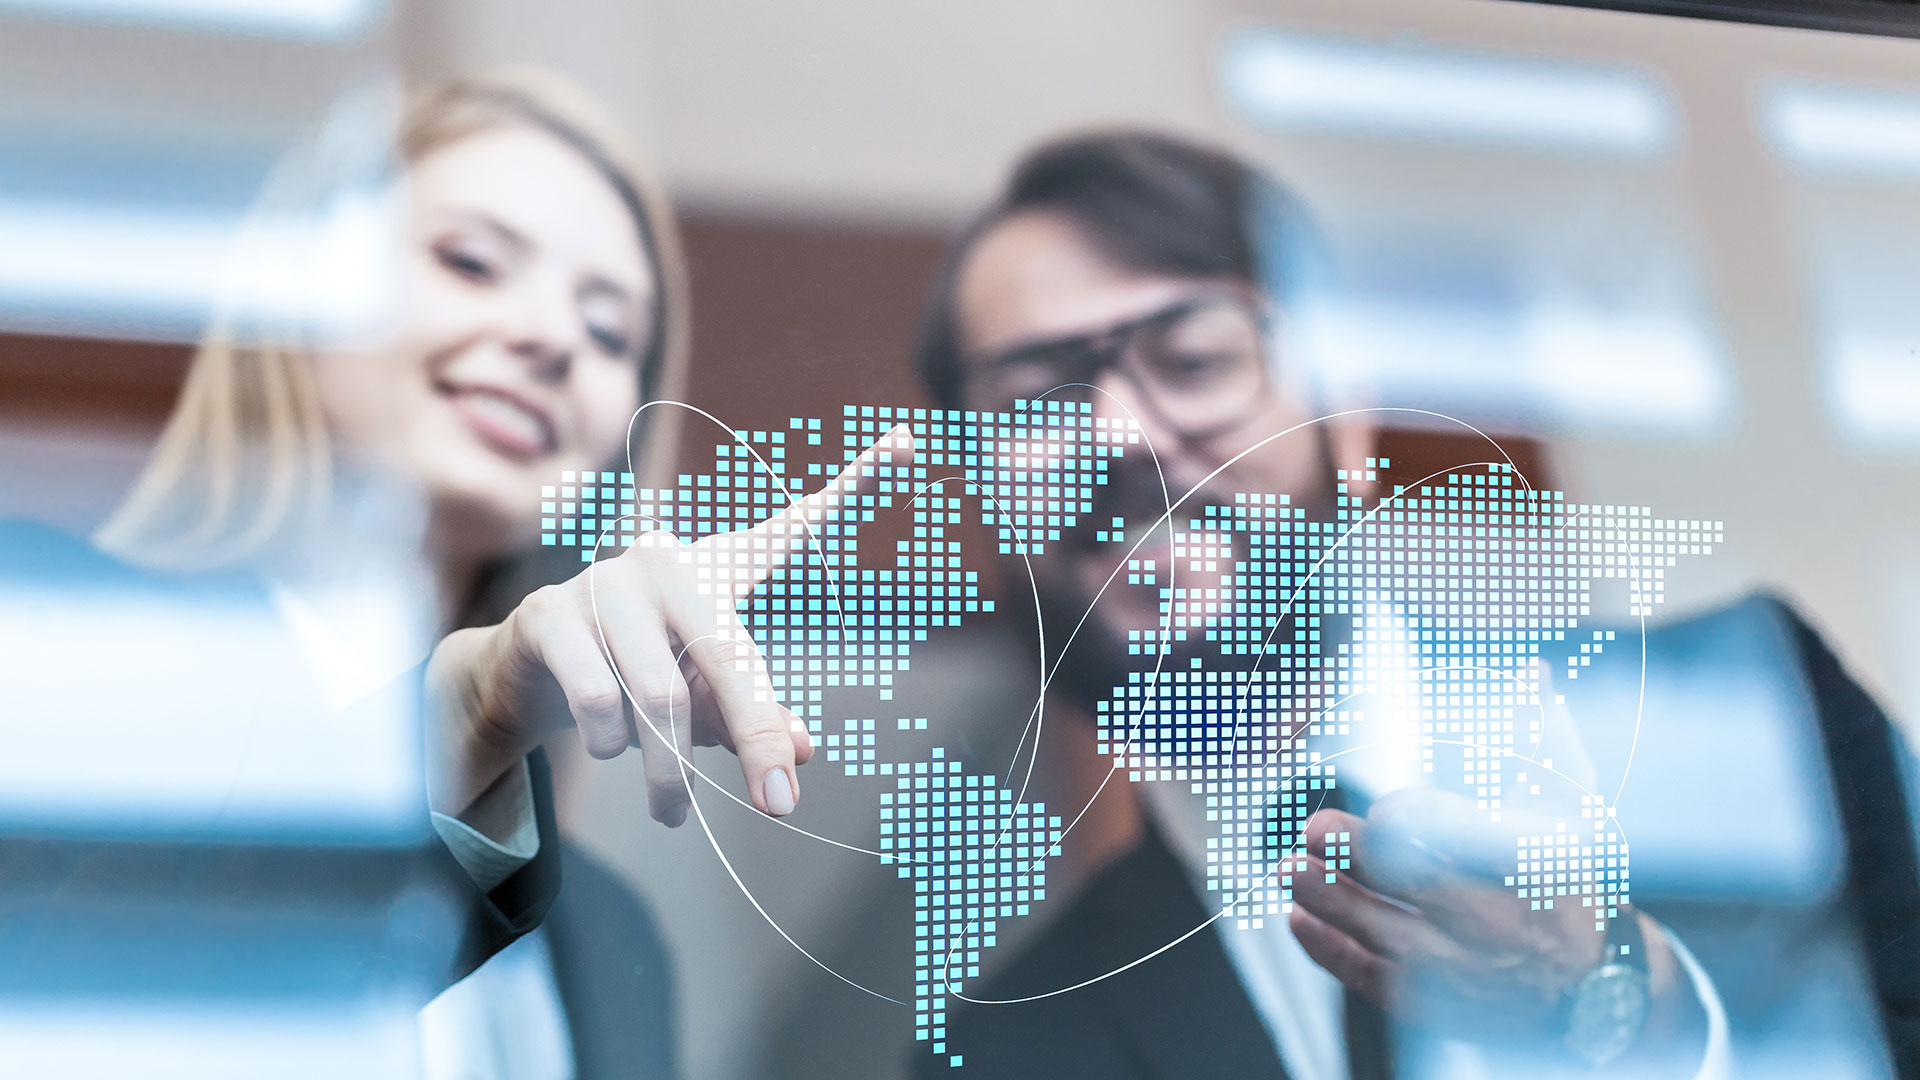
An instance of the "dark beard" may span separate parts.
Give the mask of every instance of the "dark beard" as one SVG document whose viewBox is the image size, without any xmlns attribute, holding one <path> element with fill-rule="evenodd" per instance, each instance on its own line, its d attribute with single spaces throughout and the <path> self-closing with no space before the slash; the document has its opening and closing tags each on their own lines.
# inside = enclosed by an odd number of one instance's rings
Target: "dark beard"
<svg viewBox="0 0 1920 1080">
<path fill-rule="evenodd" d="M 1039 578 L 1039 615 L 1037 623 L 1031 596 L 1009 603 L 1016 628 L 1035 649 L 1040 645 L 1039 629 L 1045 628 L 1046 660 L 1050 673 L 1049 692 L 1068 702 L 1087 715 L 1093 715 L 1101 701 L 1112 699 L 1117 688 L 1127 683 L 1129 673 L 1170 672 L 1188 669 L 1196 658 L 1211 671 L 1242 672 L 1275 667 L 1278 659 L 1270 655 L 1263 663 L 1257 655 L 1223 654 L 1218 642 L 1208 640 L 1204 630 L 1191 629 L 1183 641 L 1176 641 L 1165 655 L 1129 654 L 1125 628 L 1112 626 L 1095 606 L 1069 647 L 1065 647 L 1089 602 L 1072 588 L 1058 583 L 1069 575 Z M 1277 642 L 1290 640 L 1290 615 L 1270 640 Z"/>
<path fill-rule="evenodd" d="M 1023 611 L 1020 623 L 1036 649 L 1040 644 L 1039 629 L 1044 628 L 1047 653 L 1045 660 L 1052 675 L 1048 690 L 1076 706 L 1076 710 L 1092 716 L 1099 702 L 1112 694 L 1114 687 L 1124 683 L 1133 662 L 1143 658 L 1127 656 L 1124 631 L 1117 630 L 1101 619 L 1097 609 L 1088 617 L 1070 647 L 1066 645 L 1087 605 L 1081 597 L 1061 595 L 1075 590 L 1041 588 L 1038 624 L 1031 605 L 1019 605 Z"/>
<path fill-rule="evenodd" d="M 1163 617 L 1157 609 L 1149 626 L 1113 626 L 1096 605 L 1069 648 L 1063 648 L 1093 600 L 1082 592 L 1070 565 L 1082 559 L 1101 559 L 1109 565 L 1125 557 L 1124 546 L 1097 542 L 1091 523 L 1120 518 L 1131 523 L 1157 520 L 1166 509 L 1165 496 L 1181 497 L 1182 491 L 1162 492 L 1159 477 L 1143 454 L 1133 454 L 1112 460 L 1106 482 L 1092 490 L 1093 511 L 1033 564 L 1032 571 L 1040 609 L 1036 619 L 1025 566 L 1011 563 L 1002 580 L 1021 587 L 1009 590 L 1004 604 L 1012 613 L 1015 626 L 1036 649 L 1040 646 L 1039 629 L 1045 628 L 1046 661 L 1053 674 L 1048 690 L 1092 714 L 1100 702 L 1110 698 L 1131 672 L 1187 670 L 1196 657 L 1207 670 L 1239 673 L 1276 667 L 1278 657 L 1224 653 L 1202 627 L 1190 627 L 1165 656 L 1128 653 L 1126 636 L 1128 629 L 1160 629 Z M 1333 519 L 1332 448 L 1325 424 L 1312 428 L 1314 460 L 1323 466 L 1320 488 L 1296 495 L 1295 504 L 1305 506 L 1313 520 Z M 1234 486 L 1223 481 L 1192 494 L 1174 514 L 1174 522 L 1203 517 L 1207 505 L 1232 506 Z M 1289 613 L 1267 639 L 1275 645 L 1292 640 L 1293 616 Z M 1173 526 L 1164 522 L 1159 529 L 1170 532 Z"/>
</svg>

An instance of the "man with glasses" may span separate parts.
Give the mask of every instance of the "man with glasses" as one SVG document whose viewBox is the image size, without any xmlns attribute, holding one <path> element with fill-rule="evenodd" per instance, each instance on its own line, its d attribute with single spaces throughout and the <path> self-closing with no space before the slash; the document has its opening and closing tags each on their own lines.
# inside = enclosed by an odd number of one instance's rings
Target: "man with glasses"
<svg viewBox="0 0 1920 1080">
<path fill-rule="evenodd" d="M 980 1076 L 1278 1076 L 1307 1080 L 1385 1076 L 1414 1028 L 1429 1068 L 1466 1044 L 1477 1068 L 1531 1074 L 1623 1069 L 1635 1075 L 1701 1075 L 1725 1070 L 1726 1026 L 1714 986 L 1672 933 L 1643 913 L 1625 910 L 1603 937 L 1589 919 L 1515 918 L 1515 895 L 1495 880 L 1458 878 L 1430 891 L 1387 882 L 1360 858 L 1332 885 L 1301 875 L 1292 916 L 1251 931 L 1201 927 L 1219 901 L 1206 893 L 1207 837 L 1180 784 L 1133 785 L 1109 783 L 1101 799 L 1141 799 L 1148 825 L 1003 973 L 964 992 L 989 1001 L 1036 997 L 1024 1004 L 956 1007 L 936 1034 Z M 1045 146 L 1018 166 L 1001 198 L 963 235 L 929 303 L 919 355 L 923 378 L 942 407 L 1006 412 L 1016 401 L 1064 397 L 1090 402 L 1097 415 L 1137 422 L 1142 444 L 1115 460 L 1084 522 L 1126 522 L 1121 545 L 1089 528 L 1064 529 L 1032 581 L 1050 664 L 1049 716 L 1090 723 L 1098 702 L 1139 667 L 1127 635 L 1163 625 L 1156 589 L 1109 588 L 1121 551 L 1144 567 L 1172 563 L 1171 528 L 1155 524 L 1189 489 L 1182 517 L 1243 492 L 1288 493 L 1314 520 L 1333 520 L 1336 468 L 1359 496 L 1376 432 L 1364 414 L 1320 421 L 1247 454 L 1257 443 L 1316 417 L 1306 380 L 1290 368 L 1274 332 L 1311 261 L 1304 220 L 1285 192 L 1233 158 L 1165 137 L 1114 133 Z M 1920 898 L 1907 831 L 1849 824 L 1849 858 L 1871 850 L 1897 867 L 1873 892 L 1882 937 L 1897 938 L 1890 912 Z M 1893 758 L 1886 721 L 1863 695 L 1844 720 L 1860 755 Z M 1913 977 L 1883 979 L 1875 968 L 1887 1029 L 1898 1032 L 1915 994 Z M 1870 802 L 1905 819 L 1897 778 L 1868 760 Z M 1338 809 L 1322 809 L 1305 830 L 1314 843 L 1368 824 Z M 1440 988 L 1452 1020 L 1403 991 L 1415 981 Z M 918 1046 L 918 1075 L 945 1074 L 954 1061 Z M 1050 992 L 1152 955 L 1152 959 L 1068 993 Z M 1835 666 L 1827 681 L 1842 695 L 1851 685 Z M 1201 661 L 1176 648 L 1171 665 Z"/>
<path fill-rule="evenodd" d="M 1225 287 L 1196 293 L 1147 314 L 1095 332 L 1012 347 L 983 361 L 980 382 L 999 396 L 1031 399 L 1062 392 L 1075 396 L 1084 388 L 1096 388 L 1111 370 L 1138 391 L 1141 402 L 1163 425 L 1189 439 L 1227 432 L 1242 424 L 1267 390 L 1264 358 L 1269 329 L 1263 308 L 1247 297 Z"/>
</svg>

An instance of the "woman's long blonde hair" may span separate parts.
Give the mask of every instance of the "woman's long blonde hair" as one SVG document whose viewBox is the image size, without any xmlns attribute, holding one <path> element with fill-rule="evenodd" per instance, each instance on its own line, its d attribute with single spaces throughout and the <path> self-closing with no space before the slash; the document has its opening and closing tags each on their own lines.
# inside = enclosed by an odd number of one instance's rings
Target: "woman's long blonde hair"
<svg viewBox="0 0 1920 1080">
<path fill-rule="evenodd" d="M 242 564 L 293 540 L 330 511 L 336 465 L 313 378 L 311 334 L 229 295 L 193 358 L 179 398 L 150 459 L 123 502 L 94 535 L 99 548 L 137 565 L 166 570 L 206 570 Z M 483 130 L 522 124 L 548 132 L 578 151 L 610 182 L 634 215 L 656 284 L 652 340 L 640 366 L 642 398 L 678 397 L 685 372 L 688 303 L 682 248 L 665 198 L 629 137 L 590 97 L 567 81 L 543 72 L 522 69 L 431 84 L 412 95 L 403 111 L 391 159 L 408 165 L 437 148 Z M 635 461 L 660 462 L 674 426 L 653 419 Z M 250 271 L 243 253 L 236 268 L 243 287 Z M 312 173 L 312 162 L 291 163 L 284 171 Z M 294 181 L 311 187 L 315 178 L 305 174 Z"/>
</svg>

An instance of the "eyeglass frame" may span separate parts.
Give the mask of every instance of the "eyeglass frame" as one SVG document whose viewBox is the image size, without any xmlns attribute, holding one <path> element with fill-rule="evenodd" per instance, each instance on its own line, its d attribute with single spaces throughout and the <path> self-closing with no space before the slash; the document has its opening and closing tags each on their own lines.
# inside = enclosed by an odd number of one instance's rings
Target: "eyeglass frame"
<svg viewBox="0 0 1920 1080">
<path fill-rule="evenodd" d="M 1261 391 L 1273 389 L 1273 377 L 1267 357 L 1273 345 L 1273 321 L 1270 306 L 1234 292 L 1212 291 L 1182 298 L 1148 313 L 1105 326 L 1099 330 L 1033 341 L 1002 349 L 982 359 L 962 362 L 963 379 L 971 381 L 986 373 L 1002 371 L 1013 358 L 1025 353 L 1078 346 L 1092 362 L 1076 373 L 1080 378 L 1060 383 L 1045 393 L 1076 385 L 1090 386 L 1107 370 L 1115 371 L 1132 383 L 1159 420 L 1189 439 L 1203 439 L 1228 432 L 1244 424 L 1258 410 L 1260 394 L 1250 395 L 1246 407 L 1229 418 L 1196 430 L 1176 423 L 1166 414 L 1153 389 L 1124 363 L 1129 349 L 1140 334 L 1155 325 L 1170 325 L 1193 312 L 1217 306 L 1230 306 L 1249 316 L 1260 344 L 1259 378 Z"/>
</svg>

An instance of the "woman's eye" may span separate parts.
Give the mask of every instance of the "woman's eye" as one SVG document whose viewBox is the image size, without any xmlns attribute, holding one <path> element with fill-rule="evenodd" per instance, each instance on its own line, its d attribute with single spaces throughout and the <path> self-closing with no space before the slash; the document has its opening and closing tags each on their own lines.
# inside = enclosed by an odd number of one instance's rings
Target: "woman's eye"
<svg viewBox="0 0 1920 1080">
<path fill-rule="evenodd" d="M 594 346 L 610 358 L 623 360 L 633 357 L 636 339 L 632 328 L 633 316 L 630 308 L 624 301 L 602 292 L 589 290 L 579 299 L 579 314 L 587 334 Z"/>
<path fill-rule="evenodd" d="M 443 246 L 434 248 L 435 259 L 446 269 L 467 280 L 479 283 L 491 283 L 497 277 L 493 264 L 482 256 L 456 248 Z"/>
<path fill-rule="evenodd" d="M 631 341 L 623 333 L 603 327 L 589 326 L 588 331 L 590 337 L 601 350 L 611 357 L 622 358 L 630 353 L 632 346 Z"/>
</svg>

